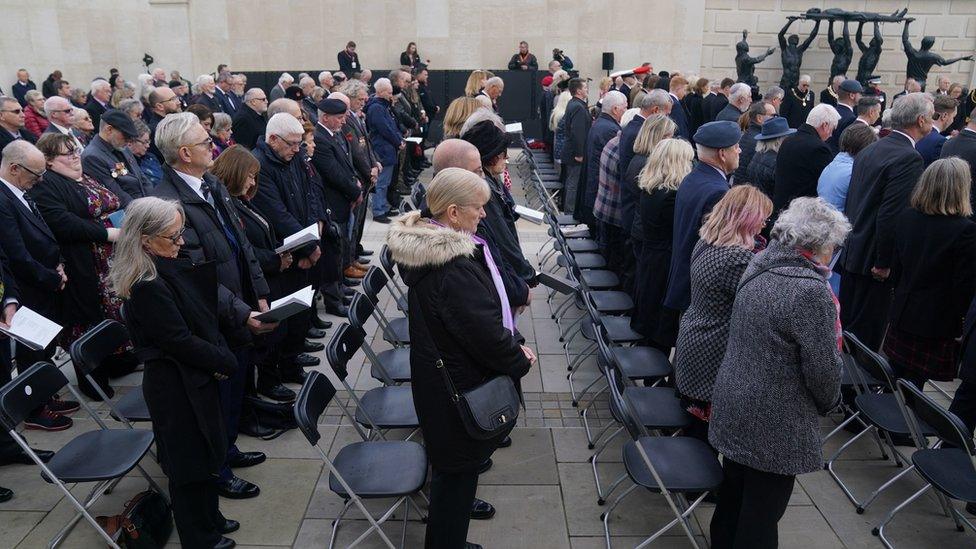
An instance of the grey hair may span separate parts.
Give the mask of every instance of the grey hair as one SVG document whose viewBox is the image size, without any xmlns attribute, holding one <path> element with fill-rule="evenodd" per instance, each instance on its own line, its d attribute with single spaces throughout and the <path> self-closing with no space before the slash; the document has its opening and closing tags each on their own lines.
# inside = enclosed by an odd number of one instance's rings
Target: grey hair
<svg viewBox="0 0 976 549">
<path fill-rule="evenodd" d="M 778 86 L 772 86 L 767 89 L 763 97 L 766 101 L 771 101 L 778 98 L 784 98 L 785 94 L 784 90 Z"/>
<path fill-rule="evenodd" d="M 729 101 L 732 102 L 736 101 L 744 97 L 751 97 L 752 92 L 750 86 L 745 83 L 740 82 L 735 84 L 730 88 Z"/>
<path fill-rule="evenodd" d="M 642 97 L 640 104 L 640 110 L 647 110 L 655 106 L 659 108 L 663 109 L 671 105 L 671 97 L 669 93 L 662 89 L 653 89 Z"/>
<path fill-rule="evenodd" d="M 486 108 L 480 108 L 470 115 L 463 125 L 459 133 L 459 137 L 463 138 L 464 135 L 473 127 L 479 123 L 486 121 L 490 121 L 503 132 L 505 131 L 505 126 L 503 121 L 497 114 Z"/>
<path fill-rule="evenodd" d="M 208 83 L 213 83 L 214 81 L 213 75 L 205 74 L 199 76 L 196 81 L 197 84 L 200 85 Z"/>
<path fill-rule="evenodd" d="M 230 115 L 222 112 L 213 112 L 214 121 L 210 132 L 213 134 L 219 131 L 230 129 L 232 124 L 232 119 Z"/>
<path fill-rule="evenodd" d="M 217 76 L 215 80 L 218 83 L 226 83 L 232 78 L 232 74 L 228 71 L 221 71 Z"/>
<path fill-rule="evenodd" d="M 620 106 L 626 107 L 627 103 L 627 98 L 620 92 L 615 90 L 609 92 L 602 98 L 601 109 L 602 113 L 610 113 L 613 108 Z"/>
<path fill-rule="evenodd" d="M 153 280 L 158 276 L 154 261 L 144 248 L 142 238 L 146 236 L 157 236 L 172 223 L 178 213 L 185 220 L 183 208 L 177 201 L 170 201 L 155 197 L 144 197 L 132 201 L 125 209 L 125 216 L 118 239 L 115 243 L 109 274 L 110 283 L 116 294 L 123 298 L 130 297 L 132 288 L 137 282 Z"/>
<path fill-rule="evenodd" d="M 312 85 L 312 86 L 316 85 L 316 81 L 311 78 L 312 77 L 306 76 L 299 81 L 299 87 L 303 87 L 307 85 Z"/>
<path fill-rule="evenodd" d="M 759 153 L 769 151 L 778 152 L 783 142 L 787 136 L 781 136 L 783 137 L 765 140 L 757 140 L 755 153 Z"/>
<path fill-rule="evenodd" d="M 302 124 L 293 115 L 283 112 L 274 115 L 269 119 L 266 127 L 265 138 L 267 141 L 272 136 L 283 137 L 287 135 L 294 134 L 302 135 L 304 131 Z"/>
<path fill-rule="evenodd" d="M 320 82 L 327 77 L 329 77 L 333 76 L 331 72 L 327 71 L 323 71 L 319 73 L 318 77 L 318 81 Z"/>
<path fill-rule="evenodd" d="M 804 74 L 799 77 L 798 82 L 805 82 L 810 83 L 812 79 L 811 80 L 811 76 L 807 74 Z"/>
<path fill-rule="evenodd" d="M 300 108 L 297 102 L 291 99 L 285 98 L 279 98 L 274 101 L 268 106 L 267 115 L 269 119 L 279 113 L 283 113 L 290 114 L 289 109 L 300 109 Z"/>
<path fill-rule="evenodd" d="M 58 109 L 63 106 L 70 103 L 68 100 L 60 96 L 53 96 L 46 99 L 44 103 L 43 109 L 46 116 L 49 117 L 53 111 Z"/>
<path fill-rule="evenodd" d="M 105 80 L 101 79 L 97 79 L 91 82 L 90 91 L 93 95 L 97 91 L 101 89 L 110 88 L 110 84 Z"/>
<path fill-rule="evenodd" d="M 5 104 L 15 102 L 19 105 L 19 103 L 15 97 L 8 96 L 4 96 L 0 95 L 0 107 L 4 106 Z"/>
<path fill-rule="evenodd" d="M 356 97 L 360 91 L 366 91 L 368 94 L 368 86 L 360 80 L 356 79 L 350 79 L 352 80 L 347 80 L 340 84 L 337 91 L 345 95 L 350 98 Z"/>
<path fill-rule="evenodd" d="M 174 165 L 178 160 L 178 150 L 184 143 L 184 137 L 193 127 L 200 124 L 199 118 L 194 113 L 186 112 L 184 113 L 174 113 L 166 116 L 158 123 L 155 133 L 155 143 L 167 164 Z"/>
<path fill-rule="evenodd" d="M 77 120 L 79 116 L 82 116 L 88 114 L 86 110 L 82 108 L 78 107 L 74 107 L 72 112 L 73 120 Z"/>
<path fill-rule="evenodd" d="M 495 76 L 488 79 L 485 83 L 485 89 L 492 87 L 504 87 L 504 82 L 502 78 L 497 76 Z"/>
<path fill-rule="evenodd" d="M 0 166 L 5 167 L 15 164 L 22 165 L 26 164 L 30 155 L 34 151 L 40 152 L 35 145 L 23 139 L 19 139 L 13 141 L 2 149 L 2 161 L 0 161 Z"/>
<path fill-rule="evenodd" d="M 147 135 L 151 132 L 148 126 L 142 119 L 137 119 L 133 121 L 134 126 L 139 137 L 143 135 Z"/>
<path fill-rule="evenodd" d="M 930 116 L 934 111 L 933 98 L 929 95 L 922 92 L 914 92 L 901 97 L 891 109 L 891 124 L 893 129 L 900 129 L 912 126 L 915 124 L 920 116 Z"/>
<path fill-rule="evenodd" d="M 145 109 L 140 99 L 130 98 L 122 101 L 118 104 L 118 109 L 131 117 L 137 110 L 140 113 Z"/>
<path fill-rule="evenodd" d="M 826 252 L 842 244 L 851 229 L 851 225 L 845 215 L 819 197 L 799 197 L 790 202 L 789 207 L 780 214 L 771 232 L 771 237 L 786 246 L 795 247 L 815 253 Z"/>
<path fill-rule="evenodd" d="M 881 119 L 881 124 L 882 128 L 889 129 L 892 127 L 891 118 L 893 109 L 885 109 L 882 114 Z"/>
<path fill-rule="evenodd" d="M 25 93 L 25 101 L 30 102 L 38 98 L 43 98 L 42 92 L 37 90 L 30 90 Z"/>
<path fill-rule="evenodd" d="M 825 103 L 821 103 L 813 108 L 808 115 L 805 122 L 809 125 L 815 128 L 825 123 L 836 126 L 840 119 L 840 115 L 834 107 Z"/>
<path fill-rule="evenodd" d="M 246 102 L 254 99 L 258 94 L 264 91 L 259 88 L 251 88 L 246 91 L 244 97 L 244 101 Z"/>
<path fill-rule="evenodd" d="M 294 77 L 289 73 L 285 72 L 280 75 L 278 81 L 279 84 L 282 84 L 286 81 L 294 82 Z"/>
<path fill-rule="evenodd" d="M 374 84 L 374 89 L 378 91 L 381 87 L 386 88 L 392 91 L 392 84 L 390 79 L 386 78 L 378 78 Z"/>
</svg>

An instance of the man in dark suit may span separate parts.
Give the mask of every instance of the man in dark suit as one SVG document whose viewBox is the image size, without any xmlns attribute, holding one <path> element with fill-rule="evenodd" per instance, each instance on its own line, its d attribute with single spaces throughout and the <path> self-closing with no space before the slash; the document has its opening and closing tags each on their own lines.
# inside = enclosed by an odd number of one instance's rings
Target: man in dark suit
<svg viewBox="0 0 976 549">
<path fill-rule="evenodd" d="M 732 87 L 736 82 L 730 78 L 724 78 L 721 82 L 717 84 L 703 100 L 703 119 L 706 123 L 716 120 L 717 115 L 727 106 L 729 93 Z"/>
<path fill-rule="evenodd" d="M 894 244 L 893 239 L 895 218 L 909 207 L 909 198 L 924 168 L 924 162 L 913 145 L 931 131 L 934 108 L 930 97 L 921 93 L 907 94 L 893 106 L 891 118 L 893 132 L 860 152 L 855 159 L 852 171 L 850 188 L 846 200 L 845 211 L 853 226 L 839 262 L 842 269 L 839 295 L 842 324 L 870 348 L 879 349 L 884 336 L 891 297 L 890 279 Z"/>
<path fill-rule="evenodd" d="M 815 101 L 814 93 L 810 89 L 810 75 L 801 75 L 797 85 L 787 90 L 779 111 L 781 116 L 787 119 L 789 127 L 796 129 L 805 122 L 809 112 L 813 109 Z"/>
<path fill-rule="evenodd" d="M 738 123 L 738 119 L 748 110 L 752 102 L 752 91 L 749 85 L 744 83 L 736 83 L 730 88 L 728 104 L 715 116 L 715 121 L 728 121 Z"/>
<path fill-rule="evenodd" d="M 153 189 L 152 196 L 181 202 L 185 213 L 182 249 L 195 264 L 210 261 L 216 264 L 218 288 L 218 310 L 222 312 L 221 332 L 237 358 L 238 368 L 232 376 L 219 382 L 220 400 L 228 441 L 227 458 L 217 480 L 220 496 L 236 499 L 255 497 L 261 492 L 257 486 L 234 475 L 231 468 L 252 466 L 264 461 L 266 456 L 259 452 L 241 452 L 235 445 L 248 369 L 253 368 L 249 351 L 252 336 L 271 332 L 277 325 L 263 323 L 253 317 L 268 309 L 267 299 L 269 288 L 237 216 L 229 194 L 221 182 L 207 171 L 212 164 L 212 140 L 193 113 L 178 113 L 167 116 L 157 127 L 157 144 L 166 161 L 161 182 Z"/>
<path fill-rule="evenodd" d="M 58 133 L 70 136 L 74 142 L 76 148 L 80 151 L 84 149 L 84 146 L 75 134 L 73 130 L 74 122 L 74 108 L 70 102 L 64 98 L 56 96 L 45 100 L 43 110 L 48 119 L 49 124 L 43 133 Z"/>
<path fill-rule="evenodd" d="M 230 72 L 225 71 L 218 74 L 215 85 L 214 92 L 214 96 L 219 102 L 221 106 L 221 110 L 225 113 L 233 117 L 241 106 L 237 99 L 234 95 L 232 91 L 233 78 Z"/>
<path fill-rule="evenodd" d="M 578 219 L 589 226 L 595 234 L 596 222 L 593 212 L 599 185 L 600 158 L 605 146 L 620 130 L 619 122 L 627 107 L 627 99 L 619 92 L 610 91 L 602 98 L 600 114 L 594 122 L 587 136 L 585 170 L 585 186 L 581 185 L 580 191 L 577 195 L 575 212 Z"/>
<path fill-rule="evenodd" d="M 692 137 L 689 122 L 689 116 L 685 109 L 682 99 L 688 94 L 688 81 L 680 75 L 670 79 L 669 86 L 670 90 L 669 94 L 671 99 L 672 105 L 670 112 L 670 117 L 678 127 L 675 136 L 682 138 L 690 142 Z M 626 167 L 626 164 L 621 165 Z"/>
<path fill-rule="evenodd" d="M 162 119 L 169 114 L 181 112 L 182 108 L 179 98 L 171 88 L 167 86 L 156 88 L 149 96 L 149 105 L 150 109 L 147 116 L 147 125 L 150 131 L 150 141 L 149 152 L 155 155 L 162 165 L 163 161 L 162 156 L 155 144 L 155 131 L 157 126 Z"/>
<path fill-rule="evenodd" d="M 959 102 L 947 95 L 940 95 L 936 94 L 933 101 L 935 112 L 933 120 L 933 127 L 930 133 L 916 143 L 916 150 L 922 155 L 926 168 L 941 156 L 941 151 L 947 141 L 946 137 L 942 133 L 954 122 Z"/>
<path fill-rule="evenodd" d="M 350 78 L 354 78 L 356 74 L 362 72 L 363 68 L 356 51 L 356 43 L 353 41 L 348 41 L 345 49 L 337 53 L 337 60 L 340 71 L 345 73 Z"/>
<path fill-rule="evenodd" d="M 125 113 L 113 109 L 103 114 L 99 131 L 82 153 L 83 171 L 110 189 L 119 188 L 125 193 L 119 197 L 124 206 L 133 199 L 148 196 L 153 187 L 152 183 L 142 171 L 136 159 L 126 146 L 129 140 L 138 138 L 139 134 L 131 119 Z"/>
<path fill-rule="evenodd" d="M 362 109 L 368 99 L 368 88 L 366 84 L 357 80 L 349 80 L 340 86 L 341 93 L 348 98 L 349 106 L 342 132 L 350 146 L 353 161 L 359 180 L 363 185 L 363 196 L 366 197 L 377 180 L 382 166 L 373 150 L 365 123 L 362 116 Z M 361 243 L 367 208 L 365 197 L 353 211 L 355 217 L 350 246 L 355 248 L 351 251 L 354 259 L 358 259 L 365 252 Z"/>
<path fill-rule="evenodd" d="M 267 122 L 265 116 L 269 104 L 265 92 L 259 88 L 252 88 L 245 93 L 243 106 L 239 109 L 234 117 L 232 126 L 233 136 L 236 142 L 249 149 L 253 149 L 260 137 L 264 135 Z"/>
<path fill-rule="evenodd" d="M 223 105 L 216 95 L 216 85 L 213 76 L 209 75 L 201 75 L 197 80 L 197 84 L 200 90 L 200 94 L 193 99 L 193 104 L 201 104 L 207 107 L 213 112 L 223 112 Z"/>
<path fill-rule="evenodd" d="M 776 159 L 775 180 L 772 199 L 774 208 L 774 216 L 787 207 L 794 198 L 806 196 L 811 197 L 817 196 L 817 185 L 821 172 L 832 160 L 834 155 L 825 141 L 832 135 L 840 116 L 832 106 L 820 104 L 812 110 L 805 123 L 798 128 L 797 132 L 783 141 Z"/>
<path fill-rule="evenodd" d="M 972 180 L 976 182 L 976 109 L 968 114 L 969 121 L 966 127 L 961 130 L 957 136 L 947 141 L 942 148 L 941 153 L 941 158 L 946 158 L 951 156 L 955 156 L 967 161 L 970 167 Z M 976 185 L 971 187 L 971 202 L 976 207 Z"/>
<path fill-rule="evenodd" d="M 834 154 L 839 153 L 839 139 L 842 132 L 852 123 L 857 119 L 856 108 L 859 100 L 864 90 L 860 83 L 855 80 L 848 79 L 843 81 L 839 87 L 838 98 L 835 108 L 840 117 L 837 126 L 827 142 Z"/>
<path fill-rule="evenodd" d="M 687 309 L 690 302 L 690 274 L 691 254 L 699 239 L 699 232 L 704 215 L 710 212 L 715 205 L 730 188 L 728 177 L 737 169 L 740 152 L 738 144 L 742 134 L 737 124 L 727 121 L 716 121 L 702 125 L 694 136 L 700 161 L 684 179 L 679 187 L 675 201 L 673 241 L 672 246 L 673 251 L 668 276 L 668 285 L 664 305 L 679 312 Z"/>
<path fill-rule="evenodd" d="M 574 78 L 569 81 L 568 88 L 571 97 L 563 118 L 565 140 L 562 152 L 562 162 L 565 172 L 564 178 L 563 209 L 568 214 L 577 215 L 577 199 L 582 194 L 586 184 L 585 170 L 586 148 L 588 135 L 592 124 L 592 119 L 589 113 L 587 103 L 588 89 L 585 80 Z"/>
<path fill-rule="evenodd" d="M 839 88 L 842 82 L 846 80 L 846 76 L 839 74 L 833 77 L 828 87 L 821 91 L 820 96 L 820 103 L 835 106 L 837 105 Z"/>
<path fill-rule="evenodd" d="M 346 121 L 346 106 L 339 98 L 330 98 L 320 102 L 318 106 L 318 119 L 315 132 L 315 150 L 312 161 L 322 179 L 325 203 L 330 210 L 333 223 L 338 227 L 342 245 L 340 266 L 346 276 L 354 278 L 362 276 L 366 270 L 355 259 L 355 249 L 350 237 L 350 222 L 354 222 L 352 211 L 357 210 L 364 199 L 363 186 L 358 176 L 351 153 L 351 147 L 341 131 Z M 334 301 L 326 304 L 326 311 L 335 314 L 332 310 L 344 311 L 346 307 L 335 299 L 341 296 L 336 287 L 324 287 L 336 285 L 338 281 L 327 281 L 323 286 L 323 296 Z"/>
<path fill-rule="evenodd" d="M 31 143 L 36 142 L 36 136 L 25 129 L 25 117 L 24 110 L 14 98 L 6 97 L 0 97 L 0 153 L 9 143 L 19 140 L 25 140 Z"/>
<path fill-rule="evenodd" d="M 109 102 L 111 98 L 112 90 L 111 85 L 106 81 L 102 79 L 98 79 L 92 82 L 90 89 L 89 98 L 84 108 L 90 114 L 94 128 L 99 128 L 100 118 L 105 111 L 111 108 Z"/>
<path fill-rule="evenodd" d="M 25 96 L 28 91 L 36 89 L 35 83 L 30 79 L 28 71 L 22 68 L 17 71 L 17 82 L 14 83 L 12 87 L 12 93 L 22 107 L 27 107 L 27 101 Z"/>
</svg>

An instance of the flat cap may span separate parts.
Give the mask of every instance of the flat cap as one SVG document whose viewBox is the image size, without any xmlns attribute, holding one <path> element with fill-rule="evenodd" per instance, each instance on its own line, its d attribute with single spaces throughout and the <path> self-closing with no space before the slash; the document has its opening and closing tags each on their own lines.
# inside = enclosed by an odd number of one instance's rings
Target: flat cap
<svg viewBox="0 0 976 549">
<path fill-rule="evenodd" d="M 714 121 L 701 125 L 694 135 L 694 142 L 708 148 L 719 149 L 730 147 L 738 143 L 741 139 L 742 133 L 736 123 L 729 121 Z"/>
<path fill-rule="evenodd" d="M 344 114 L 347 109 L 345 104 L 342 100 L 334 98 L 331 99 L 327 98 L 320 101 L 317 105 L 318 110 L 327 114 L 333 115 Z"/>
<path fill-rule="evenodd" d="M 105 112 L 101 115 L 101 120 L 110 126 L 120 131 L 128 138 L 138 138 L 139 134 L 132 119 L 125 113 L 119 110 L 113 109 Z"/>
<path fill-rule="evenodd" d="M 846 92 L 851 93 L 863 93 L 864 90 L 861 84 L 857 80 L 849 79 L 842 82 L 840 86 L 840 89 Z"/>
</svg>

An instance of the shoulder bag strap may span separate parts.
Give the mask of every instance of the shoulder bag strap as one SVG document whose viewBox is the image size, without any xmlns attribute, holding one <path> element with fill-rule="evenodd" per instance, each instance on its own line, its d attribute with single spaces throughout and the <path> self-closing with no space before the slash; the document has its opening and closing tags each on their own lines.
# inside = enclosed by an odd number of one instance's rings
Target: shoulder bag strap
<svg viewBox="0 0 976 549">
<path fill-rule="evenodd" d="M 432 346 L 437 355 L 435 363 L 435 367 L 441 374 L 453 402 L 458 403 L 460 399 L 460 395 L 446 367 L 437 347 L 425 317 L 426 315 L 422 307 L 420 308 L 418 318 L 430 338 Z"/>
<path fill-rule="evenodd" d="M 783 261 L 770 264 L 759 270 L 751 274 L 739 282 L 738 289 L 740 290 L 751 281 L 760 275 L 766 272 L 779 267 L 795 267 L 808 268 L 796 264 L 795 262 L 789 261 Z M 806 278 L 815 279 L 813 276 L 802 276 L 802 278 Z"/>
</svg>

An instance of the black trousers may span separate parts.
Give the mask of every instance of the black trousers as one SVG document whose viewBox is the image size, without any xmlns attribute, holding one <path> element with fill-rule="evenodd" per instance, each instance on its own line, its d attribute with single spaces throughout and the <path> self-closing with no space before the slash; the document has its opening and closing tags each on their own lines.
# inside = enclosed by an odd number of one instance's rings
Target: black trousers
<svg viewBox="0 0 976 549">
<path fill-rule="evenodd" d="M 238 434 L 238 427 L 242 410 L 243 399 L 248 378 L 248 370 L 252 368 L 250 348 L 232 350 L 237 359 L 238 367 L 233 374 L 226 379 L 218 382 L 218 387 L 222 416 L 224 420 L 228 444 L 227 457 L 228 461 L 236 457 L 240 452 L 236 445 Z M 220 472 L 220 479 L 229 481 L 234 475 L 226 461 Z"/>
<path fill-rule="evenodd" d="M 11 381 L 12 377 L 11 348 L 11 340 L 4 338 L 0 340 L 0 388 Z M 13 457 L 18 456 L 22 453 L 22 449 L 13 439 L 4 428 L 0 428 L 0 457 Z"/>
<path fill-rule="evenodd" d="M 754 469 L 724 457 L 724 479 L 718 493 L 718 500 L 710 526 L 711 542 L 713 549 L 759 549 L 776 548 L 778 544 L 778 522 L 784 514 L 794 486 L 795 476 L 775 474 Z"/>
<path fill-rule="evenodd" d="M 599 242 L 607 261 L 608 267 L 618 275 L 623 276 L 626 262 L 625 255 L 629 253 L 626 244 L 626 233 L 621 228 L 611 224 L 599 221 Z"/>
<path fill-rule="evenodd" d="M 478 476 L 476 472 L 445 473 L 433 468 L 430 489 L 430 503 L 425 538 L 425 549 L 463 549 L 466 542 L 472 504 L 477 490 Z"/>
<path fill-rule="evenodd" d="M 222 537 L 216 525 L 224 519 L 218 509 L 218 494 L 216 485 L 213 480 L 202 481 L 178 484 L 170 481 L 169 486 L 169 492 L 175 524 L 183 547 L 189 549 L 212 549 Z"/>
<path fill-rule="evenodd" d="M 971 437 L 976 427 L 976 382 L 963 380 L 956 390 L 954 397 L 949 407 L 949 411 L 959 417 L 967 427 L 969 436 Z"/>
<path fill-rule="evenodd" d="M 850 331 L 872 350 L 880 349 L 887 326 L 887 319 L 892 296 L 892 289 L 889 283 L 876 281 L 870 276 L 844 271 L 841 275 L 839 298 L 841 309 L 841 320 L 845 330 Z"/>
</svg>

